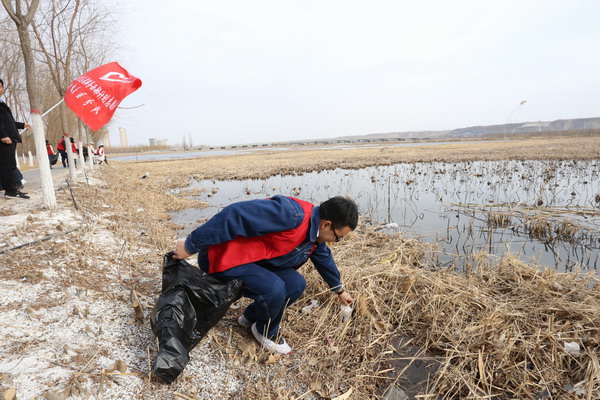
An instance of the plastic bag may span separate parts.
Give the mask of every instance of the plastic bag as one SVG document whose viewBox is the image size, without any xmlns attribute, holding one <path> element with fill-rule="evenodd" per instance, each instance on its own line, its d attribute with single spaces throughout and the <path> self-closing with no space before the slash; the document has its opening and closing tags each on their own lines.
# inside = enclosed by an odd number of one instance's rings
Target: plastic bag
<svg viewBox="0 0 600 400">
<path fill-rule="evenodd" d="M 152 367 L 152 373 L 167 383 L 172 383 L 181 373 L 189 361 L 189 353 L 212 327 L 223 317 L 232 303 L 241 297 L 243 282 L 236 280 L 224 283 L 183 260 L 173 260 L 171 251 L 164 256 L 162 283 L 162 292 L 151 314 L 150 320 L 152 329 L 159 340 L 159 353 Z"/>
</svg>

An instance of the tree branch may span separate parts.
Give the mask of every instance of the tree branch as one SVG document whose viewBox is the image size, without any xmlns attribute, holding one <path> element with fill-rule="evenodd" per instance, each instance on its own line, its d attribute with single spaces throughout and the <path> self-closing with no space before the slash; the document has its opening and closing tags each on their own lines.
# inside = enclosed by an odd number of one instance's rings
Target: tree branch
<svg viewBox="0 0 600 400">
<path fill-rule="evenodd" d="M 40 0 L 32 0 L 30 7 L 29 5 L 29 10 L 25 16 L 24 18 L 24 22 L 27 26 L 32 21 L 36 11 L 37 11 L 38 5 L 39 7 Z"/>
<path fill-rule="evenodd" d="M 21 22 L 15 11 L 12 7 L 10 0 L 1 0 L 2 3 L 7 12 L 10 17 L 15 23 L 18 27 Z"/>
</svg>

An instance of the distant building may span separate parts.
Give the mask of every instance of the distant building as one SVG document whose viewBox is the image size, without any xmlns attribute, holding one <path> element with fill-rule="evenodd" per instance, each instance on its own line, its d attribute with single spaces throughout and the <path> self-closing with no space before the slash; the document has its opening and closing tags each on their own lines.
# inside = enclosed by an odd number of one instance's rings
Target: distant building
<svg viewBox="0 0 600 400">
<path fill-rule="evenodd" d="M 149 145 L 152 146 L 169 146 L 168 139 L 149 138 Z"/>
<path fill-rule="evenodd" d="M 122 147 L 128 147 L 128 141 L 127 132 L 125 128 L 121 127 L 119 127 L 120 142 Z"/>
</svg>

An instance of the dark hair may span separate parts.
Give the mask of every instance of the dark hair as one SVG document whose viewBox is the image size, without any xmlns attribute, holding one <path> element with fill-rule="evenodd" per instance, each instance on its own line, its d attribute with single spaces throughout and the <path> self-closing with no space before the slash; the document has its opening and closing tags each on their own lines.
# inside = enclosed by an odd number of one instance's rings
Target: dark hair
<svg viewBox="0 0 600 400">
<path fill-rule="evenodd" d="M 2 85 L 3 88 L 4 86 L 4 82 L 1 78 L 0 80 L 0 84 Z"/>
<path fill-rule="evenodd" d="M 358 207 L 351 199 L 340 196 L 336 196 L 320 204 L 320 218 L 331 221 L 335 228 L 342 228 L 346 226 L 350 227 L 353 231 L 356 227 L 358 222 Z"/>
</svg>

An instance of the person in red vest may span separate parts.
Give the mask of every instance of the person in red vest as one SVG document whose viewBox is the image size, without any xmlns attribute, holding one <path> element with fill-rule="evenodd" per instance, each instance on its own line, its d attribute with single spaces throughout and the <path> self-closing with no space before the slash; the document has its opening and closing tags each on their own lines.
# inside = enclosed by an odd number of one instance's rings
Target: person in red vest
<svg viewBox="0 0 600 400">
<path fill-rule="evenodd" d="M 46 145 L 47 155 L 55 155 L 54 150 L 49 140 L 47 140 L 45 141 Z"/>
<path fill-rule="evenodd" d="M 52 167 L 57 161 L 57 157 L 58 157 L 55 153 L 53 148 L 49 140 L 45 140 L 47 153 L 49 160 L 51 170 L 52 168 Z"/>
<path fill-rule="evenodd" d="M 343 287 L 338 268 L 326 243 L 338 241 L 356 228 L 358 221 L 358 208 L 352 200 L 340 196 L 334 197 L 316 206 L 308 202 L 285 196 L 276 196 L 263 200 L 250 200 L 229 205 L 191 233 L 186 239 L 177 243 L 173 258 L 182 260 L 197 252 L 200 268 L 222 281 L 240 280 L 245 283 L 243 295 L 255 300 L 238 318 L 238 324 L 251 329 L 253 335 L 261 345 L 269 351 L 285 354 L 291 352 L 291 348 L 278 334 L 284 309 L 298 299 L 306 287 L 306 281 L 297 269 L 310 258 L 320 275 L 343 304 L 348 305 L 354 300 Z"/>
<path fill-rule="evenodd" d="M 103 162 L 108 165 L 107 160 L 105 153 L 104 147 L 101 143 L 98 148 L 96 154 L 96 160 L 98 164 L 102 164 L 102 162 Z"/>
<path fill-rule="evenodd" d="M 74 138 L 71 137 L 70 139 L 71 147 L 73 155 L 75 155 L 79 153 L 77 146 L 75 142 Z"/>
<path fill-rule="evenodd" d="M 74 160 L 75 167 L 77 167 L 77 155 L 79 152 L 79 151 L 75 142 L 74 138 L 71 137 L 70 140 L 71 145 L 72 153 Z"/>
<path fill-rule="evenodd" d="M 65 138 L 64 135 L 60 141 L 59 141 L 57 145 L 57 149 L 61 156 L 61 158 L 62 164 L 64 168 L 67 168 L 68 164 L 68 160 L 67 155 L 65 144 Z"/>
</svg>

